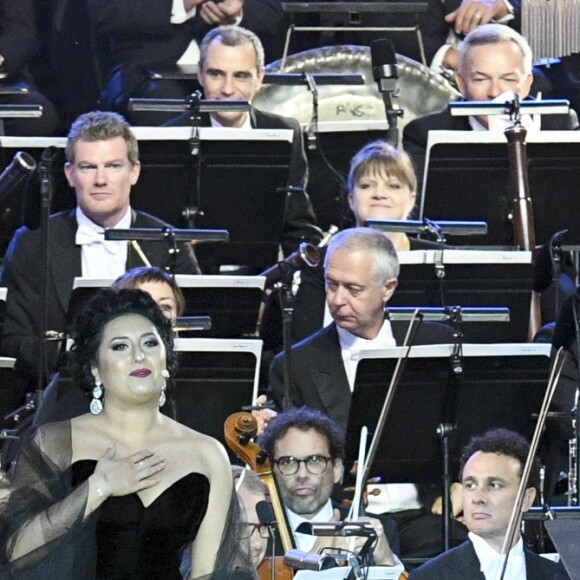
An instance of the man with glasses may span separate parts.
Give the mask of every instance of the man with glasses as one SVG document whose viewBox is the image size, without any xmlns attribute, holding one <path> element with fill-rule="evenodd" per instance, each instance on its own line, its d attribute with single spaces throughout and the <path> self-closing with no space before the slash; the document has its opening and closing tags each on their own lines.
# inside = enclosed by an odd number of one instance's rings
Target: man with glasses
<svg viewBox="0 0 580 580">
<path fill-rule="evenodd" d="M 169 254 L 167 244 L 154 241 L 130 244 L 125 241 L 104 241 L 105 228 L 161 228 L 169 225 L 156 218 L 130 208 L 130 193 L 140 174 L 137 141 L 128 124 L 120 115 L 109 112 L 91 112 L 81 116 L 73 123 L 67 139 L 65 173 L 69 184 L 75 191 L 77 208 L 50 216 L 48 245 L 45 249 L 41 230 L 22 227 L 15 234 L 6 253 L 0 285 L 8 288 L 6 312 L 1 354 L 17 358 L 20 371 L 27 376 L 34 376 L 36 370 L 42 289 L 47 284 L 47 329 L 61 333 L 65 331 L 67 311 L 74 278 L 80 276 L 101 279 L 115 279 L 127 270 L 137 266 L 167 267 Z M 179 244 L 174 273 L 197 274 L 199 269 L 190 244 Z M 47 355 L 48 371 L 56 370 L 58 342 L 51 342 Z M 44 251 L 48 251 L 48 272 L 45 280 L 39 280 L 41 257 Z"/>
<path fill-rule="evenodd" d="M 317 552 L 319 548 L 330 547 L 335 551 L 339 548 L 350 549 L 349 538 L 316 537 L 296 531 L 302 522 L 320 522 L 341 521 L 343 513 L 330 501 L 334 486 L 343 479 L 344 437 L 335 423 L 320 412 L 303 407 L 292 409 L 274 418 L 259 439 L 259 443 L 270 459 L 297 548 L 306 552 Z M 377 539 L 373 552 L 374 564 L 391 566 L 399 562 L 391 549 L 390 540 L 396 541 L 396 533 L 387 520 L 390 531 L 389 539 L 380 520 L 372 518 L 355 518 L 367 520 L 377 534 Z M 356 537 L 354 551 L 358 552 L 367 539 L 363 537 Z"/>
</svg>

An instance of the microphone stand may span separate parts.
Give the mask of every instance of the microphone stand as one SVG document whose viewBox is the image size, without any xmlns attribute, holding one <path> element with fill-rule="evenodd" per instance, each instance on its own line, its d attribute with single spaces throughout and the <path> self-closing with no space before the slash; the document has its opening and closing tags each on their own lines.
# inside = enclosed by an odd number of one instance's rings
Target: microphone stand
<svg viewBox="0 0 580 580">
<path fill-rule="evenodd" d="M 307 148 L 310 150 L 316 150 L 317 146 L 318 118 L 319 103 L 318 100 L 318 90 L 316 81 L 313 74 L 309 73 L 304 73 L 304 77 L 307 84 L 308 88 L 312 95 L 312 105 L 313 107 L 311 120 L 306 133 L 307 137 Z"/>
<path fill-rule="evenodd" d="M 290 374 L 291 364 L 291 329 L 294 307 L 294 296 L 292 292 L 292 278 L 288 281 L 284 281 L 279 284 L 279 298 L 282 311 L 283 340 L 284 360 L 284 392 L 282 404 L 282 410 L 286 411 L 291 408 L 290 383 L 291 379 Z"/>
<path fill-rule="evenodd" d="M 36 409 L 40 404 L 44 388 L 47 371 L 46 366 L 46 344 L 48 320 L 48 271 L 49 249 L 49 220 L 53 190 L 53 184 L 51 172 L 55 147 L 50 146 L 44 150 L 38 168 L 38 172 L 40 180 L 40 222 L 41 250 L 40 279 L 42 286 L 39 308 L 38 345 L 37 372 L 37 379 L 35 399 Z"/>
</svg>

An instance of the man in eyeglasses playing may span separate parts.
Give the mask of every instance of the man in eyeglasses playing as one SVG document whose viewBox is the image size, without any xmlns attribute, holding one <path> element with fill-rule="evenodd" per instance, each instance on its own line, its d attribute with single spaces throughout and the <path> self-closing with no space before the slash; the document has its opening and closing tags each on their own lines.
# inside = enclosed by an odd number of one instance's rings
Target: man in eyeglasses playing
<svg viewBox="0 0 580 580">
<path fill-rule="evenodd" d="M 331 497 L 334 486 L 340 482 L 343 476 L 344 436 L 335 423 L 321 412 L 304 407 L 292 409 L 275 417 L 258 440 L 270 459 L 286 511 L 297 549 L 307 552 L 316 552 L 322 547 L 350 549 L 349 538 L 335 537 L 317 537 L 295 531 L 302 522 L 325 522 L 342 520 L 341 511 L 332 504 Z M 390 547 L 398 542 L 394 525 L 390 529 L 388 538 L 382 522 L 376 518 L 363 518 L 371 524 L 378 536 L 373 552 L 373 564 L 390 566 L 400 563 Z M 367 539 L 363 537 L 356 537 L 354 552 L 358 552 Z"/>
</svg>

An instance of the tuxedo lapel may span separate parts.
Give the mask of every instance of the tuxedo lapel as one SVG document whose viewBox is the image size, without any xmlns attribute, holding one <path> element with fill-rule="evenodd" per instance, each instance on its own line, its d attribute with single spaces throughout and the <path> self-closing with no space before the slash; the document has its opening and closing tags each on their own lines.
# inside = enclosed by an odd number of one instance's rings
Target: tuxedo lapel
<svg viewBox="0 0 580 580">
<path fill-rule="evenodd" d="M 313 390 L 318 393 L 322 408 L 326 414 L 333 417 L 342 427 L 346 427 L 350 404 L 351 393 L 342 358 L 336 325 L 332 324 L 323 331 L 313 353 L 310 371 Z"/>
<path fill-rule="evenodd" d="M 47 279 L 54 286 L 57 299 L 62 310 L 66 313 L 67 311 L 72 291 L 72 279 L 82 275 L 81 256 L 81 249 L 75 243 L 77 224 L 74 211 L 64 214 L 50 221 L 49 247 L 57 249 L 55 256 L 49 256 Z"/>
</svg>

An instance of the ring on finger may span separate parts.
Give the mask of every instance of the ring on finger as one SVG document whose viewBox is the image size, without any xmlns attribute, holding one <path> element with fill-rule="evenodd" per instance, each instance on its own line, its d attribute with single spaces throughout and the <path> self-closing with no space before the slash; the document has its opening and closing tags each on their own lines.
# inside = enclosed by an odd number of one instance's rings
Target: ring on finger
<svg viewBox="0 0 580 580">
<path fill-rule="evenodd" d="M 474 17 L 478 21 L 482 19 L 482 13 L 480 11 L 476 11 L 478 12 L 475 12 Z"/>
</svg>

